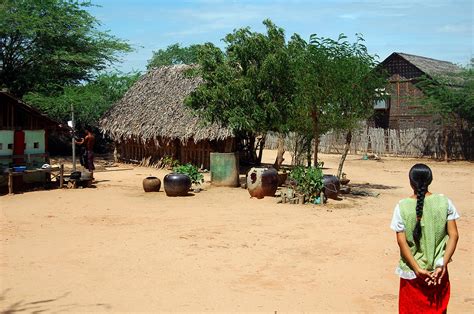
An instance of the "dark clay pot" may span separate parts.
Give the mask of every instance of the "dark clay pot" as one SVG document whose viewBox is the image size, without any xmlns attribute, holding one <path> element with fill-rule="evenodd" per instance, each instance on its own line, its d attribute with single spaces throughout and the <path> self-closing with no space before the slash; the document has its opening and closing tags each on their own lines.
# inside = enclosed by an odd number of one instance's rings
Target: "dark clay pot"
<svg viewBox="0 0 474 314">
<path fill-rule="evenodd" d="M 340 182 L 338 178 L 336 176 L 332 175 L 324 175 L 323 178 L 323 185 L 324 183 L 323 191 L 326 198 L 334 199 L 338 199 L 338 195 L 340 191 Z"/>
<path fill-rule="evenodd" d="M 164 189 L 167 196 L 184 196 L 188 195 L 189 190 L 191 187 L 191 180 L 188 175 L 176 173 L 172 173 L 164 176 Z"/>
<path fill-rule="evenodd" d="M 277 171 L 272 168 L 251 168 L 247 175 L 247 186 L 250 196 L 260 199 L 266 196 L 274 196 L 277 189 L 279 180 Z"/>
<path fill-rule="evenodd" d="M 288 173 L 278 173 L 278 186 L 283 186 L 286 182 L 288 178 Z"/>
<path fill-rule="evenodd" d="M 159 178 L 152 176 L 151 176 L 144 179 L 143 180 L 143 188 L 145 192 L 159 192 L 161 186 L 161 182 Z"/>
</svg>

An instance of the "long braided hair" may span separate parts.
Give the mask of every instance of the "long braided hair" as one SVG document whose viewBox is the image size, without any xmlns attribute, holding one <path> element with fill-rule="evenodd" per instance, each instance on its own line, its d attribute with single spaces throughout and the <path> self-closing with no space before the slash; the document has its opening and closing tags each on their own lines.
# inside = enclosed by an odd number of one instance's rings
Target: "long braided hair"
<svg viewBox="0 0 474 314">
<path fill-rule="evenodd" d="M 421 219 L 423 215 L 423 210 L 425 195 L 428 191 L 428 187 L 432 181 L 432 171 L 427 165 L 423 164 L 416 164 L 409 170 L 409 175 L 410 183 L 417 197 L 416 210 L 417 221 L 413 233 L 413 238 L 418 246 L 422 235 L 421 224 Z"/>
</svg>

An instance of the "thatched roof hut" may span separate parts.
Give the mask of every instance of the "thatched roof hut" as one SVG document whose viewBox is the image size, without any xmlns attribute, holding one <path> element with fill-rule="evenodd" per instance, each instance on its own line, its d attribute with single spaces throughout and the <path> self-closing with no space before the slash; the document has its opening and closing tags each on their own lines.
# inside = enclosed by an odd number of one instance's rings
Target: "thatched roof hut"
<svg viewBox="0 0 474 314">
<path fill-rule="evenodd" d="M 114 105 L 103 117 L 100 122 L 100 129 L 115 141 L 120 151 L 121 159 L 126 160 L 158 160 L 165 156 L 170 156 L 183 162 L 188 162 L 209 167 L 209 153 L 215 151 L 226 152 L 233 149 L 233 132 L 229 129 L 216 124 L 206 124 L 189 108 L 184 105 L 185 98 L 203 82 L 202 78 L 187 73 L 196 66 L 188 65 L 174 65 L 151 69 L 135 83 L 119 102 Z"/>
<path fill-rule="evenodd" d="M 173 65 L 152 69 L 138 80 L 118 103 L 117 103 L 105 114 L 100 123 L 101 129 L 114 140 L 122 140 L 134 137 L 144 141 L 157 138 L 178 139 L 185 142 L 191 139 L 197 142 L 203 140 L 223 140 L 234 135 L 232 131 L 217 124 L 205 125 L 201 119 L 190 109 L 184 105 L 184 99 L 203 81 L 200 77 L 189 75 L 185 72 L 193 67 L 189 65 Z"/>
</svg>

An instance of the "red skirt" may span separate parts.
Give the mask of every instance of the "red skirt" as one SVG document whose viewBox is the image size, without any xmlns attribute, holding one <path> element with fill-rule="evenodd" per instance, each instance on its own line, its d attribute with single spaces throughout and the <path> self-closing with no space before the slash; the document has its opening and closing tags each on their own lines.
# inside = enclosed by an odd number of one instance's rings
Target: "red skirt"
<svg viewBox="0 0 474 314">
<path fill-rule="evenodd" d="M 450 295 L 450 285 L 448 272 L 446 272 L 442 280 L 441 284 L 434 286 L 428 286 L 424 280 L 420 278 L 412 279 L 413 280 L 400 279 L 399 304 L 399 313 L 446 313 Z"/>
</svg>

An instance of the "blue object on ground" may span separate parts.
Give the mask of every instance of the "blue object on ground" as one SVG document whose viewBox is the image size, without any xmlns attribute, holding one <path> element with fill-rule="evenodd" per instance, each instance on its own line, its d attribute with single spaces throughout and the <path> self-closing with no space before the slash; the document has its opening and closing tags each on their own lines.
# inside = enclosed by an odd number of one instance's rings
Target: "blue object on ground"
<svg viewBox="0 0 474 314">
<path fill-rule="evenodd" d="M 14 172 L 24 172 L 26 170 L 26 166 L 14 166 L 13 169 Z"/>
</svg>

